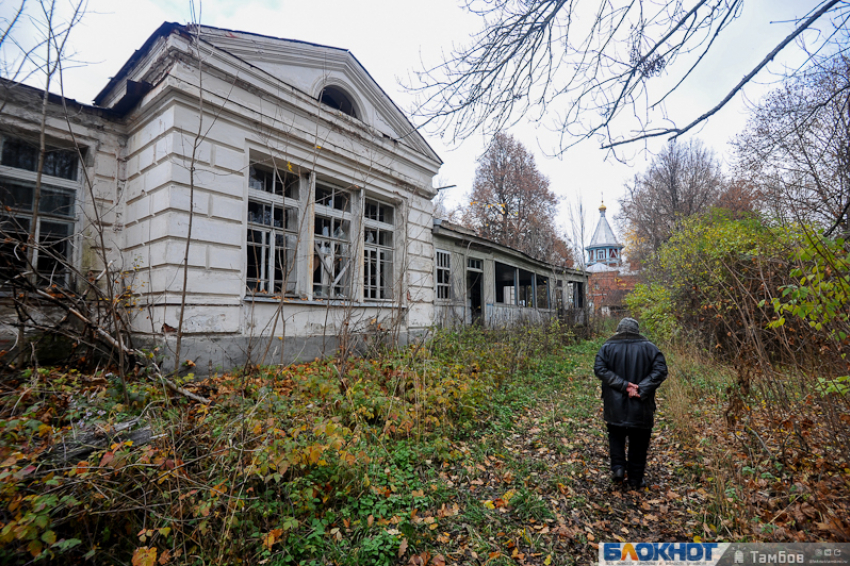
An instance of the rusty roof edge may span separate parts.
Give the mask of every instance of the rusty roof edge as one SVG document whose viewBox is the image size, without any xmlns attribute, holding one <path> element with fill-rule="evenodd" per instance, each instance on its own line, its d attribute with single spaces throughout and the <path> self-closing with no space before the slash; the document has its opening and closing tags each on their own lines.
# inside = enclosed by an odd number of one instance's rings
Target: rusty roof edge
<svg viewBox="0 0 850 566">
<path fill-rule="evenodd" d="M 135 51 L 114 76 L 110 79 L 106 85 L 94 98 L 94 105 L 99 106 L 113 89 L 124 79 L 135 66 L 141 58 L 145 56 L 159 38 L 168 36 L 176 30 L 180 30 L 185 29 L 185 26 L 174 22 L 165 22 L 156 30 L 152 33 L 141 47 Z"/>
</svg>

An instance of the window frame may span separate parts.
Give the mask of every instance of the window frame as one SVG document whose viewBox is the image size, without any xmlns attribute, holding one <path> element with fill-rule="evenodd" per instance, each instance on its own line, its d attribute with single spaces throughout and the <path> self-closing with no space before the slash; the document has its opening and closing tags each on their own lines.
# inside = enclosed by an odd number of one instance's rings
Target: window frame
<svg viewBox="0 0 850 566">
<path fill-rule="evenodd" d="M 453 292 L 451 262 L 452 256 L 451 252 L 445 250 L 435 249 L 435 289 L 437 301 L 451 301 L 453 298 Z M 447 260 L 444 266 L 440 260 L 441 254 Z M 441 272 L 446 276 L 442 282 L 440 276 Z"/>
<path fill-rule="evenodd" d="M 538 274 L 535 273 L 534 292 L 535 308 L 545 310 L 552 310 L 552 305 L 551 278 L 547 276 Z M 540 304 L 544 301 L 540 300 L 545 299 L 545 306 Z"/>
<path fill-rule="evenodd" d="M 351 300 L 353 296 L 353 254 L 354 250 L 352 234 L 357 227 L 353 210 L 355 192 L 340 187 L 331 182 L 317 179 L 312 189 L 313 197 L 313 271 L 311 277 L 311 295 L 314 300 Z M 329 223 L 328 235 L 317 234 L 317 223 L 320 219 Z M 322 199 L 330 204 L 324 204 L 318 200 L 319 190 L 331 192 L 331 199 Z M 335 236 L 337 223 L 341 227 L 347 225 L 347 231 L 342 231 L 339 237 Z M 342 207 L 337 206 L 337 195 L 346 195 Z"/>
<path fill-rule="evenodd" d="M 390 301 L 394 299 L 395 266 L 394 261 L 396 240 L 395 235 L 395 206 L 367 196 L 364 200 L 363 218 L 363 287 L 362 292 L 364 301 Z M 370 207 L 375 207 L 375 218 L 370 217 Z M 367 241 L 371 234 L 374 234 L 373 241 Z M 389 234 L 389 243 L 382 238 Z M 385 278 L 388 270 L 390 279 Z"/>
<path fill-rule="evenodd" d="M 298 273 L 297 260 L 297 251 L 301 221 L 300 193 L 302 185 L 302 174 L 259 163 L 253 163 L 249 168 L 246 231 L 246 251 L 245 290 L 248 297 L 267 296 L 295 296 L 297 292 Z M 251 211 L 252 205 L 269 208 L 269 215 L 264 211 L 262 216 L 269 220 L 261 222 L 252 221 Z M 251 277 L 251 259 L 252 249 L 263 249 L 255 277 Z M 264 177 L 260 184 L 253 177 L 255 171 L 263 173 Z M 277 279 L 278 263 L 282 254 L 281 278 Z M 276 210 L 281 210 L 280 225 L 276 226 Z M 259 244 L 252 240 L 253 233 L 261 235 Z M 286 177 L 293 177 L 287 183 Z M 294 187 L 296 192 L 289 191 Z"/>
<path fill-rule="evenodd" d="M 85 166 L 80 156 L 85 149 L 66 149 L 48 146 L 48 151 L 62 152 L 69 155 L 76 153 L 72 174 L 68 176 L 55 176 L 43 169 L 38 216 L 34 236 L 39 245 L 34 247 L 32 261 L 39 274 L 38 284 L 68 286 L 70 282 L 71 272 L 60 265 L 62 260 L 56 261 L 48 255 L 42 258 L 43 247 L 58 245 L 63 248 L 58 254 L 64 257 L 64 262 L 72 266 L 77 264 L 77 225 L 79 214 L 79 198 L 81 183 L 80 169 Z M 9 232 L 14 232 L 23 239 L 11 247 L 17 261 L 10 262 L 8 270 L 15 270 L 18 263 L 24 270 L 28 270 L 26 252 L 20 248 L 29 236 L 34 209 L 35 189 L 38 181 L 37 164 L 32 169 L 5 164 L 6 148 L 9 141 L 30 145 L 26 139 L 7 135 L 0 135 L 0 183 L 23 187 L 28 191 L 30 198 L 27 206 L 15 206 L 18 202 L 6 202 L 5 194 L 0 191 L 0 205 L 4 206 L 0 214 L 0 224 L 12 219 L 16 224 Z M 45 240 L 49 235 L 45 228 L 46 223 L 61 226 L 64 234 L 49 243 Z M 53 210 L 44 207 L 50 205 L 50 201 L 44 198 L 52 192 L 65 199 L 65 203 L 55 205 Z M 3 277 L 0 284 L 4 288 L 8 288 L 8 278 Z M 53 265 L 50 275 L 40 265 Z M 55 271 L 58 264 L 61 268 L 60 272 Z M 6 266 L 0 266 L 5 272 Z"/>
<path fill-rule="evenodd" d="M 494 261 L 494 299 L 496 304 L 519 306 L 519 296 L 518 283 L 519 267 L 498 261 Z M 509 286 L 505 281 L 499 281 L 499 273 L 504 273 L 509 270 L 512 276 Z"/>
</svg>

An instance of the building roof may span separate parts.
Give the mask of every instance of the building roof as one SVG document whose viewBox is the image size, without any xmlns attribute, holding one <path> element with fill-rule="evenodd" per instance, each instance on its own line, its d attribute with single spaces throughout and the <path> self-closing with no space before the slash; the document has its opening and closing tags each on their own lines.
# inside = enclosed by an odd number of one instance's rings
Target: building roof
<svg viewBox="0 0 850 566">
<path fill-rule="evenodd" d="M 465 241 L 468 248 L 486 251 L 496 250 L 508 255 L 512 255 L 556 272 L 584 277 L 588 276 L 581 268 L 558 266 L 532 257 L 524 252 L 479 236 L 472 230 L 442 219 L 433 219 L 433 234 L 452 238 L 458 240 Z"/>
<path fill-rule="evenodd" d="M 292 76 L 281 71 L 280 65 L 285 63 L 291 67 L 310 68 L 315 67 L 330 77 L 330 70 L 335 70 L 346 77 L 346 94 L 358 94 L 368 98 L 381 117 L 371 125 L 383 135 L 397 143 L 404 144 L 441 165 L 443 161 L 409 119 L 405 112 L 401 110 L 354 55 L 347 49 L 314 43 L 204 25 L 182 24 L 165 22 L 133 54 L 96 97 L 94 101 L 96 106 L 111 106 L 110 97 L 115 92 L 120 90 L 125 82 L 132 83 L 133 72 L 154 49 L 159 40 L 175 34 L 188 39 L 194 39 L 241 62 L 250 68 L 273 78 L 283 84 L 312 98 L 317 95 L 290 81 Z"/>
<path fill-rule="evenodd" d="M 609 272 L 609 271 L 618 272 L 617 268 L 607 266 L 603 263 L 594 263 L 586 268 L 586 271 L 590 273 Z"/>
<path fill-rule="evenodd" d="M 622 248 L 623 246 L 618 241 L 605 216 L 606 207 L 603 203 L 600 207 L 600 218 L 590 243 L 585 249 L 608 247 L 615 247 Z"/>
</svg>

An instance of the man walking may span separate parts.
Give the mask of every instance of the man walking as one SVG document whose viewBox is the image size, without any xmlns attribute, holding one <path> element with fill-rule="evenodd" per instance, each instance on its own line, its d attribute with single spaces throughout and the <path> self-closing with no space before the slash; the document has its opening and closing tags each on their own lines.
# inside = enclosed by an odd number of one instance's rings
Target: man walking
<svg viewBox="0 0 850 566">
<path fill-rule="evenodd" d="M 602 382 L 603 415 L 608 431 L 612 476 L 615 482 L 622 483 L 627 475 L 630 488 L 645 487 L 644 476 L 650 437 L 654 423 L 655 401 L 655 391 L 667 377 L 668 371 L 664 356 L 656 346 L 639 333 L 639 323 L 631 318 L 624 318 L 618 323 L 617 332 L 600 349 L 596 357 L 594 369 L 595 374 Z M 628 460 L 626 456 L 626 438 L 629 439 Z"/>
</svg>

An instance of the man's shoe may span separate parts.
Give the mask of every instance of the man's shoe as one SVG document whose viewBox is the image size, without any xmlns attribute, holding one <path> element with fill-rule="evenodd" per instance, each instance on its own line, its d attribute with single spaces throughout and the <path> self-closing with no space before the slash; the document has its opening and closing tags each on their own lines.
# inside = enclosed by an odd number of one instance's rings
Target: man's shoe
<svg viewBox="0 0 850 566">
<path fill-rule="evenodd" d="M 646 481 L 643 479 L 641 479 L 638 481 L 629 480 L 628 485 L 630 489 L 641 489 L 647 487 Z"/>
<path fill-rule="evenodd" d="M 622 483 L 625 478 L 625 469 L 621 467 L 613 468 L 612 476 L 612 480 L 616 483 Z"/>
</svg>

